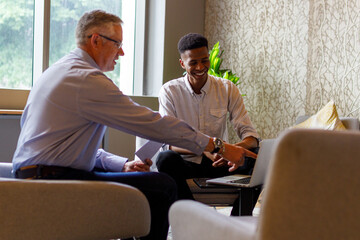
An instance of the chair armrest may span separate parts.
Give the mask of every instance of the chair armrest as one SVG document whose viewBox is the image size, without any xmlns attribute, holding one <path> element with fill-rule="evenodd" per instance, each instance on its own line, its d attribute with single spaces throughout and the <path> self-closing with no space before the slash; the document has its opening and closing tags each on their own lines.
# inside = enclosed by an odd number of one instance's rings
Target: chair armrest
<svg viewBox="0 0 360 240">
<path fill-rule="evenodd" d="M 12 163 L 2 162 L 0 162 L 0 178 L 2 177 L 6 178 L 10 178 L 14 177 L 12 175 Z"/>
<path fill-rule="evenodd" d="M 169 218 L 172 231 L 173 240 L 184 240 L 188 239 L 197 240 L 206 240 L 225 239 L 229 240 L 248 239 L 254 239 L 257 223 L 257 218 L 248 216 L 244 217 L 230 217 L 220 213 L 210 207 L 198 202 L 190 200 L 182 200 L 174 203 L 170 209 Z"/>
<path fill-rule="evenodd" d="M 24 180 L 0 178 L 0 237 L 7 239 L 66 239 L 107 239 L 135 237 L 147 235 L 150 229 L 150 209 L 146 197 L 137 189 L 127 185 L 109 182 L 65 180 Z"/>
</svg>

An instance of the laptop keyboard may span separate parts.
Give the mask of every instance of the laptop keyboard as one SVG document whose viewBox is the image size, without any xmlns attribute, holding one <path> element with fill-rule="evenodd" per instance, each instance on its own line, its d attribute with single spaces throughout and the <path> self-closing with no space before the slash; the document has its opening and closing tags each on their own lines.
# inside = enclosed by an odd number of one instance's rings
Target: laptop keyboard
<svg viewBox="0 0 360 240">
<path fill-rule="evenodd" d="M 248 177 L 244 178 L 231 181 L 229 182 L 233 183 L 248 184 L 250 181 L 251 177 Z"/>
</svg>

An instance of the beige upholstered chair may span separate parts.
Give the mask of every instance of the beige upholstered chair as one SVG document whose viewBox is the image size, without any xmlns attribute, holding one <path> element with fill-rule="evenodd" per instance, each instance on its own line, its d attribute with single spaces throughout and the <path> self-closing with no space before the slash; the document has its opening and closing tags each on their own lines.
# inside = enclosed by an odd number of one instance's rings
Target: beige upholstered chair
<svg viewBox="0 0 360 240">
<path fill-rule="evenodd" d="M 321 239 L 333 240 L 344 239 L 359 239 L 360 197 L 360 179 L 359 175 L 360 167 L 360 131 L 337 131 L 294 129 L 284 133 L 279 137 L 273 153 L 272 160 L 265 184 L 265 192 L 259 217 L 230 217 L 219 213 L 203 204 L 193 201 L 178 201 L 170 208 L 170 221 L 174 240 L 181 240 L 185 239 L 200 240 L 224 239 L 228 240 L 253 239 L 285 240 L 296 239 L 316 240 Z"/>
<path fill-rule="evenodd" d="M 11 163 L 0 163 L 0 239 L 13 240 L 33 239 L 40 240 L 56 239 L 61 240 L 77 240 L 81 239 L 92 240 L 102 240 L 120 238 L 138 237 L 147 235 L 150 229 L 150 209 L 146 197 L 137 189 L 127 185 L 117 183 L 96 181 L 42 180 L 22 180 L 11 178 Z"/>
</svg>

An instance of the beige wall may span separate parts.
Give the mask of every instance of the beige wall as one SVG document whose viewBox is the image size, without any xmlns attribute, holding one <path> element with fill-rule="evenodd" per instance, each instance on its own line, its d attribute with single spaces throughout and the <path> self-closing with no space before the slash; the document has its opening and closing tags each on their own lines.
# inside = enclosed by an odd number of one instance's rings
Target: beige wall
<svg viewBox="0 0 360 240">
<path fill-rule="evenodd" d="M 167 0 L 166 3 L 165 31 L 164 52 L 164 61 L 163 78 L 163 82 L 166 82 L 172 79 L 177 78 L 183 74 L 184 70 L 180 67 L 179 60 L 179 54 L 177 48 L 177 44 L 180 38 L 186 34 L 190 32 L 194 32 L 204 34 L 205 20 L 205 0 Z"/>
<path fill-rule="evenodd" d="M 180 37 L 189 32 L 197 32 L 204 33 L 205 9 L 205 0 L 146 0 L 147 10 L 146 15 L 147 23 L 145 29 L 145 42 L 143 84 L 143 94 L 149 96 L 157 96 L 160 88 L 163 83 L 182 75 L 183 71 L 178 62 L 179 56 L 177 49 L 177 43 Z"/>
<path fill-rule="evenodd" d="M 240 89 L 246 96 L 244 100 L 254 124 L 263 138 L 276 137 L 280 132 L 294 123 L 297 116 L 305 114 L 313 114 L 330 100 L 334 99 L 340 116 L 359 117 L 360 111 L 360 13 L 360 0 L 335 0 L 331 1 L 309 0 L 257 0 L 253 1 L 237 0 L 206 0 L 205 23 L 205 34 L 208 38 L 211 45 L 219 40 L 224 53 L 223 68 L 230 68 L 241 77 Z"/>
</svg>

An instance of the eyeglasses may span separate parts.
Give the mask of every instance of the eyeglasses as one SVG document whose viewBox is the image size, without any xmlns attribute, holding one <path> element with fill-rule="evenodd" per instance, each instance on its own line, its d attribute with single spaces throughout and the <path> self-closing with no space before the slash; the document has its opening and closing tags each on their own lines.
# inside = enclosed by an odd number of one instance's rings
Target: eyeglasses
<svg viewBox="0 0 360 240">
<path fill-rule="evenodd" d="M 115 43 L 117 48 L 118 49 L 122 48 L 123 44 L 121 41 L 117 41 L 115 40 L 100 34 L 99 35 L 99 36 L 104 38 Z M 89 36 L 87 37 L 90 38 L 93 36 L 91 35 Z"/>
</svg>

